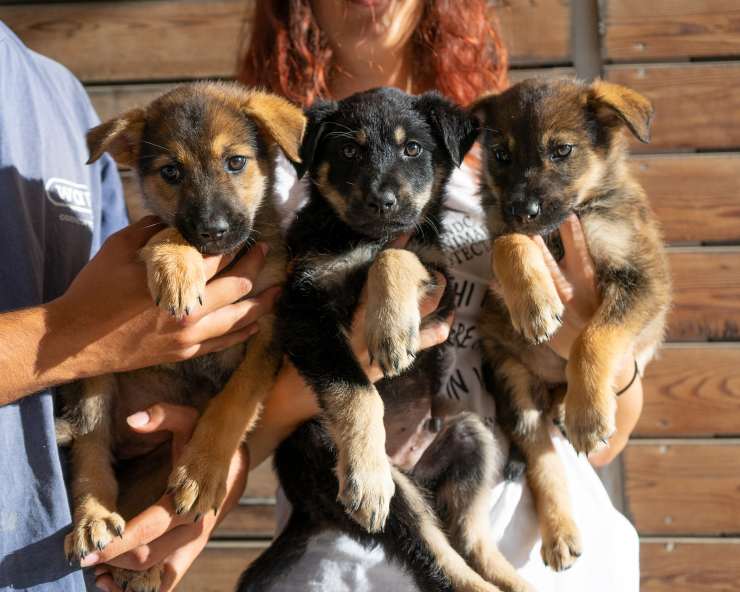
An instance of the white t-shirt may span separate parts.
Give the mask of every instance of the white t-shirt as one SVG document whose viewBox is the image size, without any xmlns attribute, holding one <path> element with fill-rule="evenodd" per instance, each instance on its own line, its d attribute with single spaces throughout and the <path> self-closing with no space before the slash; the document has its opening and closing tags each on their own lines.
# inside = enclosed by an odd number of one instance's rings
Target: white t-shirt
<svg viewBox="0 0 740 592">
<path fill-rule="evenodd" d="M 552 434 L 556 451 L 565 468 L 575 520 L 582 535 L 583 553 L 570 570 L 557 574 L 545 566 L 540 555 L 540 540 L 536 514 L 530 492 L 524 480 L 497 483 L 491 493 L 490 525 L 501 551 L 538 592 L 639 592 L 639 539 L 633 527 L 613 506 L 604 487 L 586 458 L 578 455 L 556 429 Z M 494 425 L 495 403 L 483 387 L 477 321 L 482 301 L 486 293 L 490 271 L 490 247 L 483 213 L 477 197 L 478 188 L 475 171 L 465 163 L 454 171 L 447 188 L 446 211 L 443 222 L 443 243 L 456 294 L 456 315 L 450 338 L 456 355 L 455 367 L 446 389 L 446 395 L 460 401 L 466 409 L 476 412 Z M 369 550 L 345 535 L 335 531 L 327 531 L 311 539 L 304 557 L 274 585 L 273 590 L 283 592 L 419 592 L 412 579 L 400 566 L 387 562 L 381 547 Z M 284 207 L 284 224 L 288 224 L 306 196 L 306 181 L 297 182 L 291 166 L 281 158 L 276 183 L 276 192 Z M 279 527 L 285 523 L 290 504 L 278 490 Z M 505 436 L 494 426 L 494 435 L 502 441 Z"/>
</svg>

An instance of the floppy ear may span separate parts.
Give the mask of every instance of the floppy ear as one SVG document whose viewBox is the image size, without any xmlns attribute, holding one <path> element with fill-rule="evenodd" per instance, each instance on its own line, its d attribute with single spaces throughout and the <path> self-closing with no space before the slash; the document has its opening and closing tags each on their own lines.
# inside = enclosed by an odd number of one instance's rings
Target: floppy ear
<svg viewBox="0 0 740 592">
<path fill-rule="evenodd" d="M 636 138 L 645 143 L 650 142 L 650 129 L 654 112 L 653 106 L 647 98 L 633 90 L 617 84 L 596 80 L 589 88 L 588 102 L 595 111 L 598 118 L 608 124 L 616 118 L 627 126 Z"/>
<path fill-rule="evenodd" d="M 89 130 L 86 137 L 89 153 L 87 164 L 91 164 L 100 158 L 105 151 L 109 152 L 114 159 L 121 165 L 134 166 L 138 157 L 140 144 L 145 122 L 145 113 L 143 109 L 138 108 L 129 111 L 118 117 L 101 124 Z"/>
<path fill-rule="evenodd" d="M 306 112 L 307 120 L 308 121 L 305 136 L 300 150 L 301 162 L 295 166 L 299 180 L 311 166 L 313 163 L 315 155 L 325 130 L 325 123 L 327 118 L 338 110 L 338 103 L 333 101 L 316 100 Z"/>
<path fill-rule="evenodd" d="M 467 111 L 473 117 L 480 129 L 486 122 L 488 113 L 492 108 L 498 95 L 493 93 L 487 93 L 480 96 L 468 106 Z"/>
<path fill-rule="evenodd" d="M 258 122 L 260 126 L 283 151 L 288 158 L 294 163 L 300 163 L 301 159 L 299 152 L 306 125 L 306 119 L 301 109 L 282 97 L 269 93 L 256 91 L 250 92 L 244 107 L 245 114 Z"/>
<path fill-rule="evenodd" d="M 416 104 L 417 110 L 425 116 L 434 133 L 446 148 L 453 163 L 456 167 L 460 165 L 465 155 L 472 146 L 478 134 L 479 125 L 476 119 L 466 111 L 436 92 L 428 92 L 419 97 Z"/>
</svg>

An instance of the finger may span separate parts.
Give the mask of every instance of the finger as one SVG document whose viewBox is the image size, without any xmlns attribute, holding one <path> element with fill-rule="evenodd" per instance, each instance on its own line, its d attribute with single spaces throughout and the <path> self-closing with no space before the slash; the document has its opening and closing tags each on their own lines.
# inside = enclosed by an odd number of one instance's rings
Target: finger
<svg viewBox="0 0 740 592">
<path fill-rule="evenodd" d="M 453 319 L 453 315 L 452 313 L 443 321 L 436 321 L 424 327 L 420 330 L 420 349 L 422 350 L 442 344 L 448 339 Z"/>
<path fill-rule="evenodd" d="M 206 544 L 208 538 L 197 538 L 179 548 L 168 558 L 164 562 L 164 571 L 161 579 L 160 592 L 170 592 L 175 589 L 179 582 L 186 573 L 194 561 L 202 551 Z"/>
<path fill-rule="evenodd" d="M 235 258 L 238 253 L 234 251 L 233 253 L 229 253 L 204 257 L 204 273 L 207 281 L 209 280 L 229 265 Z"/>
<path fill-rule="evenodd" d="M 127 422 L 131 429 L 140 433 L 149 433 L 161 431 L 167 431 L 172 432 L 171 454 L 173 461 L 178 458 L 185 445 L 191 438 L 198 418 L 198 412 L 193 407 L 163 403 L 159 403 L 145 410 L 135 413 L 127 417 Z"/>
<path fill-rule="evenodd" d="M 539 248 L 542 254 L 546 266 L 555 284 L 556 289 L 560 298 L 563 302 L 567 302 L 571 300 L 573 296 L 573 288 L 555 259 L 544 241 L 540 235 L 535 235 L 533 239 L 535 243 Z"/>
<path fill-rule="evenodd" d="M 210 353 L 220 351 L 244 342 L 251 336 L 255 334 L 259 331 L 259 325 L 255 322 L 243 328 L 231 333 L 207 340 L 196 346 L 186 349 L 183 353 L 183 358 L 187 359 L 204 355 Z"/>
<path fill-rule="evenodd" d="M 407 245 L 411 238 L 412 234 L 410 233 L 403 233 L 397 238 L 389 244 L 389 247 L 392 248 L 404 249 Z"/>
<path fill-rule="evenodd" d="M 101 563 L 109 563 L 116 557 L 140 546 L 150 542 L 177 526 L 190 521 L 185 515 L 177 516 L 171 496 L 163 496 L 154 504 L 127 522 L 125 531 L 122 537 L 112 541 L 101 551 L 97 551 L 86 556 L 81 562 L 81 567 L 87 567 Z"/>
<path fill-rule="evenodd" d="M 560 227 L 560 232 L 565 253 L 564 260 L 564 265 L 570 275 L 577 274 L 584 278 L 593 278 L 594 274 L 593 264 L 580 221 L 575 214 L 571 214 Z"/>
<path fill-rule="evenodd" d="M 111 574 L 107 572 L 102 575 L 97 576 L 95 580 L 96 588 L 105 592 L 124 592 L 115 582 Z"/>
<path fill-rule="evenodd" d="M 110 239 L 123 241 L 133 250 L 137 250 L 145 245 L 152 237 L 166 227 L 158 217 L 149 215 L 111 235 Z"/>
<path fill-rule="evenodd" d="M 271 312 L 281 291 L 281 286 L 276 286 L 267 290 L 255 298 L 250 298 L 222 307 L 199 320 L 192 328 L 192 339 L 196 342 L 201 342 L 239 330 L 257 321 L 265 314 Z"/>
<path fill-rule="evenodd" d="M 205 518 L 197 523 L 186 524 L 173 529 L 149 543 L 138 547 L 111 560 L 110 564 L 116 567 L 137 571 L 143 571 L 159 563 L 179 548 L 202 536 L 207 537 L 210 527 L 206 531 L 204 525 Z M 209 518 L 209 523 L 213 523 L 213 519 Z"/>
<path fill-rule="evenodd" d="M 435 272 L 435 286 L 432 291 L 427 293 L 421 300 L 419 304 L 420 316 L 423 318 L 436 311 L 445 292 L 447 281 L 444 275 L 438 272 Z"/>
<path fill-rule="evenodd" d="M 202 309 L 202 316 L 221 307 L 235 302 L 250 293 L 257 277 L 264 265 L 268 247 L 266 243 L 258 243 L 255 247 L 251 248 L 232 268 L 216 276 L 207 284 L 204 296 L 204 305 Z"/>
</svg>

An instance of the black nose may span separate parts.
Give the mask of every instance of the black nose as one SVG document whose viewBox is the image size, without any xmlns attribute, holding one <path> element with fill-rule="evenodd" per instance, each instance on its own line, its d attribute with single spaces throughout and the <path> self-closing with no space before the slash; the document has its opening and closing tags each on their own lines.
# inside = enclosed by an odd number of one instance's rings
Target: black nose
<svg viewBox="0 0 740 592">
<path fill-rule="evenodd" d="M 197 226 L 198 235 L 205 240 L 217 240 L 222 238 L 229 230 L 229 224 L 226 218 L 222 216 L 217 216 L 200 222 Z"/>
<path fill-rule="evenodd" d="M 511 207 L 511 213 L 513 217 L 517 219 L 521 224 L 535 219 L 540 214 L 541 206 L 541 201 L 535 198 L 526 200 L 514 202 Z"/>
<path fill-rule="evenodd" d="M 397 204 L 397 199 L 395 193 L 390 190 L 384 190 L 369 196 L 367 202 L 367 206 L 376 213 L 387 213 L 393 210 Z"/>
</svg>

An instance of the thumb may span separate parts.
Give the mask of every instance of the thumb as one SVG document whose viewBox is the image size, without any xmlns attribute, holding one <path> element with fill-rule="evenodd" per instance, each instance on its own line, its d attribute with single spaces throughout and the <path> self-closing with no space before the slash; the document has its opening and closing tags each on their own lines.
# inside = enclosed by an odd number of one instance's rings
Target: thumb
<svg viewBox="0 0 740 592">
<path fill-rule="evenodd" d="M 141 434 L 163 431 L 168 431 L 173 434 L 172 445 L 173 458 L 177 458 L 185 444 L 190 440 L 198 418 L 198 411 L 193 407 L 164 403 L 158 403 L 143 411 L 137 412 L 127 417 L 127 423 L 132 430 Z"/>
</svg>

